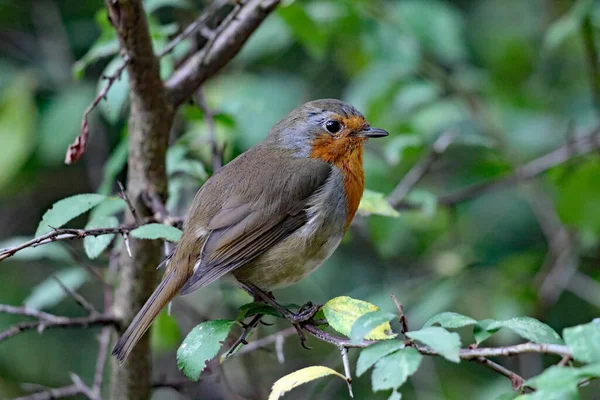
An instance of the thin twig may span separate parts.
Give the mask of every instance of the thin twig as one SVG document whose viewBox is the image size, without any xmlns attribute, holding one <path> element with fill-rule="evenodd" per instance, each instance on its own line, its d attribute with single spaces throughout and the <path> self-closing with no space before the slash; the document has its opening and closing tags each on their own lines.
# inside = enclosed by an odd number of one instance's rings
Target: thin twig
<svg viewBox="0 0 600 400">
<path fill-rule="evenodd" d="M 579 137 L 572 142 L 529 162 L 518 168 L 510 175 L 493 180 L 473 185 L 453 193 L 441 196 L 437 199 L 439 203 L 445 205 L 450 205 L 455 204 L 469 200 L 482 194 L 520 182 L 532 179 L 545 172 L 553 168 L 571 160 L 576 157 L 591 153 L 600 149 L 600 124 L 586 134 Z"/>
<path fill-rule="evenodd" d="M 345 375 L 349 392 L 350 398 L 354 398 L 352 387 L 352 379 L 350 366 L 347 347 L 341 346 L 339 348 L 341 355 L 343 363 Z"/>
<path fill-rule="evenodd" d="M 77 239 L 82 239 L 88 236 L 95 236 L 120 233 L 121 234 L 127 233 L 136 228 L 138 226 L 120 226 L 115 228 L 81 229 L 55 229 L 48 233 L 16 246 L 0 250 L 0 261 L 10 257 L 22 250 L 29 247 L 35 247 L 55 241 Z"/>
<path fill-rule="evenodd" d="M 157 57 L 161 58 L 172 52 L 175 47 L 184 40 L 186 39 L 196 32 L 200 31 L 205 37 L 209 38 L 213 36 L 213 32 L 204 31 L 201 29 L 206 28 L 206 23 L 210 17 L 211 17 L 225 5 L 230 2 L 227 0 L 217 0 L 206 7 L 201 15 L 189 25 L 157 54 Z"/>
<path fill-rule="evenodd" d="M 54 276 L 52 278 L 56 281 L 63 291 L 75 301 L 79 305 L 83 308 L 91 315 L 98 314 L 97 310 L 95 309 L 93 305 L 89 302 L 82 296 L 62 283 L 62 281 L 58 277 Z"/>
<path fill-rule="evenodd" d="M 104 327 L 101 332 L 98 338 L 99 344 L 93 383 L 92 390 L 96 395 L 100 396 L 101 392 L 101 388 L 106 360 L 107 360 L 108 348 L 110 341 L 111 327 Z"/>
<path fill-rule="evenodd" d="M 247 353 L 252 352 L 258 349 L 263 348 L 273 343 L 277 345 L 278 341 L 282 340 L 289 336 L 296 334 L 296 330 L 293 326 L 285 329 L 257 340 L 250 342 L 234 354 L 239 355 Z M 282 363 L 279 356 L 278 357 L 279 362 Z"/>
<path fill-rule="evenodd" d="M 200 87 L 195 94 L 195 101 L 198 107 L 202 110 L 210 138 L 211 150 L 211 161 L 213 173 L 217 172 L 223 165 L 223 159 L 222 152 L 219 148 L 216 135 L 216 128 L 214 116 L 215 116 L 215 112 L 208 105 L 202 89 Z"/>
<path fill-rule="evenodd" d="M 82 393 L 81 388 L 74 384 L 58 388 L 48 389 L 44 391 L 25 396 L 19 397 L 14 400 L 50 400 L 71 397 L 76 396 Z"/>
<path fill-rule="evenodd" d="M 123 185 L 120 181 L 116 181 L 120 189 L 120 193 L 119 197 L 121 197 L 126 203 L 135 221 L 138 226 L 142 225 L 143 223 L 138 214 L 135 208 L 129 198 L 125 189 Z"/>
<path fill-rule="evenodd" d="M 250 36 L 273 10 L 279 4 L 280 0 L 249 0 L 242 2 L 238 2 L 234 8 L 215 30 L 213 38 L 208 40 L 204 47 L 181 65 L 165 83 L 174 107 L 182 104 L 186 99 L 190 98 L 200 85 L 216 73 L 232 58 L 236 55 Z"/>
<path fill-rule="evenodd" d="M 502 375 L 505 376 L 511 380 L 513 390 L 519 391 L 523 388 L 524 378 L 497 363 L 494 362 L 484 357 L 478 357 L 473 359 L 473 360 Z"/>
<path fill-rule="evenodd" d="M 522 343 L 524 344 L 493 348 L 460 349 L 459 357 L 466 360 L 483 357 L 512 356 L 527 353 L 534 353 L 551 354 L 561 356 L 570 354 L 567 346 L 552 344 Z M 353 343 L 348 339 L 333 335 L 321 330 L 312 324 L 304 324 L 303 329 L 320 340 L 338 346 L 343 346 L 349 348 L 365 348 L 379 341 L 363 340 L 357 343 Z M 432 349 L 426 346 L 415 345 L 415 347 L 421 354 L 435 356 L 440 355 Z"/>
<path fill-rule="evenodd" d="M 232 356 L 240 345 L 248 345 L 247 339 L 252 332 L 259 324 L 261 320 L 264 315 L 262 314 L 257 314 L 248 324 L 244 325 L 242 334 L 240 335 L 232 345 L 227 352 L 223 357 L 223 360 L 225 360 Z"/>
<path fill-rule="evenodd" d="M 155 220 L 160 223 L 173 226 L 175 225 L 175 221 L 170 215 L 166 208 L 164 203 L 160 196 L 154 191 L 150 190 L 142 193 L 142 199 L 144 203 L 152 212 Z"/>
<path fill-rule="evenodd" d="M 18 315 L 37 318 L 37 319 L 50 322 L 53 321 L 60 321 L 62 317 L 61 317 L 48 313 L 26 306 L 18 307 L 4 304 L 0 304 L 0 313 L 2 313 L 14 315 Z"/>
<path fill-rule="evenodd" d="M 415 164 L 399 183 L 388 197 L 388 202 L 394 207 L 398 207 L 402 202 L 410 191 L 423 177 L 430 169 L 432 166 L 446 150 L 456 137 L 455 131 L 445 131 L 435 141 L 426 155 L 416 164 Z"/>
<path fill-rule="evenodd" d="M 117 67 L 115 72 L 111 75 L 101 77 L 107 81 L 107 83 L 101 91 L 97 95 L 93 102 L 88 106 L 84 112 L 80 133 L 72 144 L 68 148 L 65 158 L 65 164 L 72 164 L 78 160 L 85 152 L 89 135 L 89 124 L 88 117 L 92 110 L 99 104 L 102 99 L 106 99 L 108 93 L 114 82 L 120 78 L 130 59 L 126 54 L 123 58 L 123 63 Z"/>
<path fill-rule="evenodd" d="M 23 322 L 12 326 L 6 330 L 0 333 L 0 342 L 16 335 L 24 331 L 36 329 L 41 333 L 44 329 L 53 328 L 87 327 L 97 325 L 105 326 L 108 325 L 116 325 L 118 321 L 112 314 L 99 314 L 85 317 L 60 317 L 56 316 L 51 320 L 47 320 L 41 319 L 37 321 Z"/>
<path fill-rule="evenodd" d="M 398 311 L 400 325 L 401 325 L 400 329 L 401 329 L 399 333 L 404 334 L 409 331 L 408 326 L 407 319 L 404 313 L 403 305 L 399 302 L 394 294 L 391 294 L 390 296 L 396 307 Z"/>
</svg>

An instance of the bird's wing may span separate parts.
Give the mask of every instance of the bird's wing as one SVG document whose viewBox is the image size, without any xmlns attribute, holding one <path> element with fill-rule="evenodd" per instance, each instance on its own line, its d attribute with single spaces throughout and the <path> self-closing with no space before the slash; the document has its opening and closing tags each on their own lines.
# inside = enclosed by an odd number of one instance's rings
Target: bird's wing
<svg viewBox="0 0 600 400">
<path fill-rule="evenodd" d="M 186 294 L 206 285 L 257 257 L 304 225 L 307 221 L 306 209 L 309 205 L 309 200 L 326 182 L 331 172 L 331 166 L 319 160 L 303 159 L 296 159 L 292 162 L 285 158 L 281 160 L 269 159 L 269 172 L 261 172 L 272 175 L 261 181 L 269 183 L 261 188 L 240 181 L 227 187 L 227 198 L 218 211 L 208 221 L 204 227 L 208 232 L 192 275 L 181 290 L 181 294 Z M 201 193 L 192 209 L 201 209 L 204 201 Z M 254 156 L 249 164 L 253 163 L 261 157 Z M 217 179 L 232 181 L 222 176 Z M 252 180 L 252 176 L 240 178 Z M 232 164 L 231 168 L 241 167 Z M 218 182 L 212 186 L 219 187 Z M 272 182 L 280 182 L 279 186 Z"/>
</svg>

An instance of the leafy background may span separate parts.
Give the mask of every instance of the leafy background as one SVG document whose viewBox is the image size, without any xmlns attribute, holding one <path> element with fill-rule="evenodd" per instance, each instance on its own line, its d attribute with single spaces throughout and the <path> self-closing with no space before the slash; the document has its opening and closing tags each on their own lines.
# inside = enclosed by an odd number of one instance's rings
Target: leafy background
<svg viewBox="0 0 600 400">
<path fill-rule="evenodd" d="M 217 130 L 227 161 L 262 139 L 273 124 L 295 106 L 313 98 L 330 97 L 345 99 L 363 111 L 372 124 L 392 132 L 389 138 L 370 143 L 365 157 L 366 187 L 388 195 L 403 176 L 425 153 L 439 134 L 452 129 L 458 137 L 408 197 L 417 208 L 403 210 L 399 218 L 360 216 L 338 250 L 323 268 L 293 287 L 275 293 L 281 302 L 325 301 L 343 295 L 366 300 L 386 311 L 395 311 L 388 294 L 394 293 L 405 306 L 410 327 L 416 329 L 437 312 L 452 310 L 479 319 L 506 320 L 516 316 L 533 315 L 558 330 L 594 319 L 600 306 L 599 263 L 600 255 L 600 159 L 596 153 L 553 169 L 536 180 L 572 237 L 577 273 L 553 278 L 548 275 L 548 244 L 526 186 L 510 186 L 449 207 L 436 204 L 437 196 L 508 173 L 515 167 L 566 143 L 572 136 L 588 131 L 597 122 L 589 57 L 583 42 L 586 20 L 596 41 L 600 24 L 600 6 L 592 0 L 316 1 L 289 1 L 269 18 L 226 70 L 206 85 L 204 94 L 217 113 Z M 115 194 L 115 179 L 123 180 L 126 145 L 127 85 L 119 80 L 91 118 L 91 142 L 84 159 L 70 168 L 63 164 L 65 149 L 79 132 L 82 114 L 104 82 L 98 78 L 117 67 L 117 44 L 100 1 L 0 1 L 0 231 L 2 248 L 32 236 L 45 210 L 55 201 L 79 193 Z M 106 251 L 95 260 L 86 260 L 82 242 L 42 247 L 3 262 L 0 268 L 0 303 L 20 304 L 25 301 L 58 314 L 78 315 L 83 312 L 52 285 L 38 286 L 54 273 L 100 305 L 101 291 L 78 266 L 83 262 L 103 267 L 109 262 Z M 17 395 L 24 381 L 56 386 L 69 383 L 66 371 L 77 371 L 86 379 L 92 376 L 97 331 L 69 330 L 22 334 L 0 345 L 0 397 Z M 342 371 L 338 350 L 313 340 L 314 351 L 304 351 L 293 337 L 285 342 L 286 364 L 280 365 L 272 352 L 258 352 L 234 358 L 224 365 L 226 381 L 211 374 L 183 393 L 208 399 L 223 397 L 223 386 L 248 398 L 266 398 L 270 386 L 281 376 L 308 365 L 326 365 Z M 202 319 L 234 318 L 237 308 L 249 299 L 229 282 L 220 282 L 173 303 L 177 323 L 165 316 L 155 325 L 156 378 L 178 377 L 174 353 L 183 336 Z M 168 156 L 172 213 L 183 216 L 193 194 L 211 172 L 209 136 L 200 112 L 190 104 L 179 114 Z M 401 390 L 405 399 L 491 399 L 511 389 L 507 379 L 470 363 L 455 364 L 426 357 L 420 369 Z M 146 0 L 157 51 L 201 10 L 203 2 L 188 0 Z M 292 391 L 288 398 L 343 398 L 348 392 L 342 380 L 324 379 Z M 502 360 L 508 367 L 527 378 L 537 375 L 551 360 L 538 354 Z M 390 391 L 372 394 L 369 373 L 353 381 L 356 398 L 387 399 Z M 518 342 L 518 337 L 505 330 L 488 340 L 493 346 Z M 160 64 L 166 77 L 185 47 L 185 43 Z M 183 397 L 168 388 L 155 391 L 156 400 Z M 559 284 L 541 297 L 540 287 L 548 278 Z M 583 398 L 593 398 L 599 387 L 593 383 L 582 390 Z M 16 322 L 11 316 L 0 315 L 0 329 Z M 89 221 L 82 216 L 68 226 L 84 227 Z M 286 325 L 261 328 L 261 336 Z M 354 366 L 359 352 L 349 352 Z"/>
</svg>

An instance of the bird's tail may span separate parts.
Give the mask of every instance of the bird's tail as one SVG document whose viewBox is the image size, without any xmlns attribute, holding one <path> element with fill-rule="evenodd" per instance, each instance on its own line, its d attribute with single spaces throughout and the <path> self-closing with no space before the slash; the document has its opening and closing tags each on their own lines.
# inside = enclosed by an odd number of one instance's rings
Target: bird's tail
<svg viewBox="0 0 600 400">
<path fill-rule="evenodd" d="M 112 352 L 112 355 L 116 356 L 120 363 L 123 363 L 131 351 L 143 336 L 165 305 L 169 303 L 172 299 L 180 290 L 187 280 L 186 274 L 176 275 L 172 270 L 164 277 L 162 281 L 135 317 L 128 328 L 119 339 Z"/>
</svg>

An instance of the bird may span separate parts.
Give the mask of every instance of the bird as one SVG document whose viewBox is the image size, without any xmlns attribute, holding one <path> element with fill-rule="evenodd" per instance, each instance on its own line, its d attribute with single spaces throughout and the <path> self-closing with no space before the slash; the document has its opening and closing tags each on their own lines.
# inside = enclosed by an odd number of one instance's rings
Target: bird
<svg viewBox="0 0 600 400">
<path fill-rule="evenodd" d="M 265 139 L 241 154 L 211 176 L 199 189 L 184 221 L 182 237 L 168 260 L 163 279 L 117 342 L 112 353 L 122 364 L 163 308 L 177 295 L 186 295 L 228 274 L 232 274 L 243 288 L 266 302 L 278 305 L 267 291 L 292 285 L 318 268 L 337 248 L 356 214 L 364 189 L 363 146 L 368 139 L 389 136 L 386 130 L 371 127 L 362 114 L 352 105 L 336 99 L 322 99 L 308 102 L 297 107 L 275 125 Z M 278 307 L 285 317 L 297 321 L 307 317 Z"/>
</svg>

